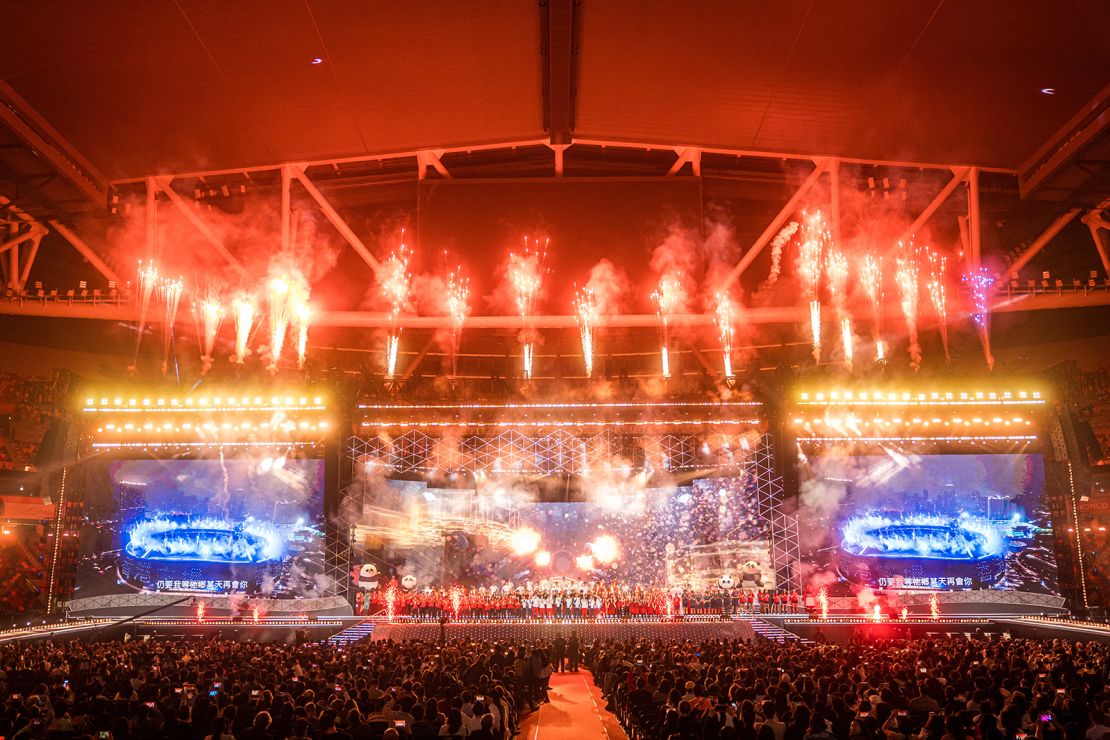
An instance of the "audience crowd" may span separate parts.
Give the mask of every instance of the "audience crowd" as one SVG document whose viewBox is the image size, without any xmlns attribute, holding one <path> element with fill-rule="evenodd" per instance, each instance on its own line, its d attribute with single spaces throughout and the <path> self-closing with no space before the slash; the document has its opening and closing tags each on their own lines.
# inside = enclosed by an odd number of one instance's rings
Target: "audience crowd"
<svg viewBox="0 0 1110 740">
<path fill-rule="evenodd" d="M 715 642 L 676 644 L 637 642 L 605 642 L 590 647 L 586 661 L 613 708 L 634 737 L 665 740 L 740 738 L 747 740 L 971 740 L 1100 740 L 1110 732 L 1110 701 L 1106 689 L 1108 646 L 1060 641 L 1004 640 L 970 640 L 962 638 L 835 644 Z"/>
<path fill-rule="evenodd" d="M 1110 731 L 1106 645 L 1057 641 L 946 638 L 837 645 L 710 640 L 697 643 L 689 641 L 607 640 L 583 646 L 574 637 L 512 645 L 504 642 L 362 642 L 346 646 L 162 639 L 88 642 L 18 643 L 0 646 L 0 736 L 7 738 L 74 738 L 212 740 L 365 740 L 444 737 L 509 740 L 519 732 L 522 716 L 546 701 L 552 673 L 578 669 L 580 658 L 631 737 L 646 740 L 1020 740 L 1102 740 Z"/>
</svg>

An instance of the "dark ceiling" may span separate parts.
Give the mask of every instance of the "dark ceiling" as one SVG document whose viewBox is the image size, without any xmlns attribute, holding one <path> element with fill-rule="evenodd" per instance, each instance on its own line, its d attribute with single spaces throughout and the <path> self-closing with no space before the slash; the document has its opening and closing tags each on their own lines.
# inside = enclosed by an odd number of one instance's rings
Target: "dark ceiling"
<svg viewBox="0 0 1110 740">
<path fill-rule="evenodd" d="M 544 77 L 541 59 L 541 4 L 534 2 L 367 2 L 363 0 L 107 0 L 97 3 L 39 0 L 4 3 L 6 38 L 0 49 L 0 77 L 109 179 L 490 142 L 544 139 Z M 578 7 L 573 105 L 575 138 L 713 146 L 780 152 L 1016 168 L 1108 82 L 1110 66 L 1110 6 L 1103 0 L 978 2 L 862 0 L 844 3 L 803 0 L 698 2 L 583 0 Z"/>
</svg>

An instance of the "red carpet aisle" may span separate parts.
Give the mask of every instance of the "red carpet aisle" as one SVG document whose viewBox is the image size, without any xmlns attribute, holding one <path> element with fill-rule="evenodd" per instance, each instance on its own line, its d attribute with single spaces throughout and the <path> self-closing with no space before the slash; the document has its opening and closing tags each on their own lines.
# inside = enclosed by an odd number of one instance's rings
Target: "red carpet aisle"
<svg viewBox="0 0 1110 740">
<path fill-rule="evenodd" d="M 601 696 L 600 689 L 594 686 L 591 674 L 583 668 L 576 673 L 556 673 L 551 678 L 550 703 L 544 704 L 522 722 L 520 740 L 559 740 L 575 738 L 589 738 L 601 740 L 627 740 L 627 736 L 614 715 L 604 709 L 605 701 Z"/>
</svg>

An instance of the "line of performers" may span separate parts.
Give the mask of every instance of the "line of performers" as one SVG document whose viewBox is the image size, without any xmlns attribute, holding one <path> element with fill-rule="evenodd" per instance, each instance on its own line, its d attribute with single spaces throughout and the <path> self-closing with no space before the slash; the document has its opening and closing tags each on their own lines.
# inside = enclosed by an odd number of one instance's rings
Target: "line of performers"
<svg viewBox="0 0 1110 740">
<path fill-rule="evenodd" d="M 611 584 L 593 584 L 539 589 L 526 587 L 508 588 L 426 588 L 422 590 L 406 590 L 395 582 L 388 582 L 373 590 L 359 590 L 355 606 L 359 615 L 386 615 L 418 621 L 437 621 L 444 618 L 468 621 L 526 620 L 588 620 L 600 618 L 653 619 L 692 616 L 730 616 L 758 613 L 798 613 L 806 610 L 800 593 L 759 589 L 714 588 L 702 590 L 675 589 Z"/>
</svg>

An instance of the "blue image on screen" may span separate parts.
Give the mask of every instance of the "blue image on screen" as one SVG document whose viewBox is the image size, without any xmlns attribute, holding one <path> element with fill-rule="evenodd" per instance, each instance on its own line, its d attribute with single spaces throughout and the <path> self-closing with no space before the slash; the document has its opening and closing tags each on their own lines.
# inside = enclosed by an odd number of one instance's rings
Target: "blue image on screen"
<svg viewBox="0 0 1110 740">
<path fill-rule="evenodd" d="M 326 589 L 323 574 L 323 460 L 298 459 L 279 456 L 255 459 L 127 460 L 109 461 L 86 496 L 86 513 L 91 523 L 82 534 L 82 555 L 78 568 L 78 597 L 131 592 L 242 593 L 273 597 L 323 596 Z"/>
<path fill-rule="evenodd" d="M 808 562 L 819 569 L 836 573 L 843 581 L 872 587 L 951 590 L 993 588 L 1057 594 L 1058 586 L 1050 517 L 1043 500 L 1045 482 L 1043 457 L 1031 454 L 921 455 L 888 449 L 884 455 L 821 455 L 808 457 L 801 466 L 799 515 L 806 530 L 815 533 L 806 544 Z"/>
</svg>

